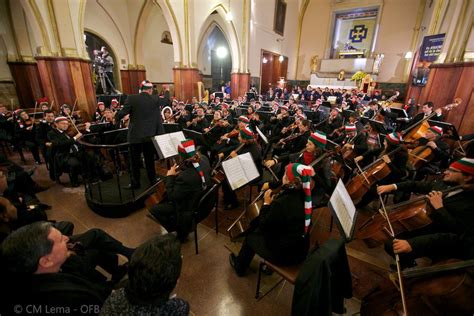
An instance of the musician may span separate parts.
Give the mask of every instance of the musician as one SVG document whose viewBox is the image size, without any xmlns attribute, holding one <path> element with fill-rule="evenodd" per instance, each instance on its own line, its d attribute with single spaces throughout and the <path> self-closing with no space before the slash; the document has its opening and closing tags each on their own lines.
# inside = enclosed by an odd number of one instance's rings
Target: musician
<svg viewBox="0 0 474 316">
<path fill-rule="evenodd" d="M 374 119 L 378 111 L 378 105 L 376 101 L 372 101 L 368 103 L 369 108 L 365 111 L 364 116 L 370 119 Z"/>
<path fill-rule="evenodd" d="M 294 123 L 296 127 L 294 129 L 291 134 L 287 137 L 281 140 L 277 145 L 281 144 L 280 146 L 274 149 L 273 154 L 279 156 L 285 154 L 290 154 L 299 152 L 305 148 L 308 138 L 311 133 L 310 129 L 311 125 L 310 121 L 306 119 L 298 119 L 298 121 Z"/>
<path fill-rule="evenodd" d="M 52 151 L 50 165 L 54 171 L 54 180 L 58 180 L 58 176 L 61 174 L 61 170 L 68 170 L 71 184 L 72 187 L 79 187 L 79 175 L 81 171 L 81 158 L 77 141 L 82 135 L 79 131 L 74 137 L 70 137 L 66 132 L 69 127 L 69 121 L 67 117 L 61 116 L 55 119 L 55 128 L 48 132 L 47 136 L 49 140 Z"/>
<path fill-rule="evenodd" d="M 177 235 L 181 242 L 186 241 L 188 235 L 192 228 L 193 213 L 205 189 L 211 185 L 210 174 L 211 171 L 208 159 L 196 151 L 194 140 L 188 139 L 181 142 L 178 148 L 178 152 L 183 161 L 180 165 L 180 170 L 177 172 L 177 164 L 173 165 L 168 171 L 165 180 L 166 184 L 167 200 L 154 206 L 150 210 L 151 216 L 155 217 L 168 232 L 177 231 Z"/>
<path fill-rule="evenodd" d="M 24 144 L 31 152 L 37 165 L 41 164 L 41 161 L 39 153 L 39 148 L 36 142 L 35 137 L 35 128 L 34 119 L 31 119 L 26 111 L 23 110 L 19 112 L 19 118 L 15 124 L 14 133 L 15 137 L 20 145 L 20 146 Z"/>
<path fill-rule="evenodd" d="M 276 197 L 272 196 L 272 190 L 266 190 L 264 197 L 264 205 L 249 232 L 237 257 L 232 252 L 229 257 L 230 263 L 238 276 L 244 276 L 256 252 L 261 257 L 272 262 L 283 265 L 292 265 L 300 263 L 304 260 L 309 248 L 309 232 L 311 223 L 312 205 L 311 197 L 309 193 L 310 177 L 314 175 L 314 168 L 297 163 L 287 165 L 285 175 L 282 180 L 283 186 L 281 193 Z"/>
<path fill-rule="evenodd" d="M 395 240 L 386 243 L 386 251 L 391 254 L 398 253 L 403 267 L 408 267 L 414 264 L 414 259 L 421 257 L 429 257 L 436 260 L 449 258 L 468 259 L 474 259 L 474 212 L 474 200 L 472 196 L 474 192 L 474 158 L 464 158 L 452 163 L 444 173 L 443 184 L 437 181 L 427 182 L 410 181 L 399 183 L 379 186 L 377 190 L 379 194 L 387 193 L 396 190 L 426 194 L 433 210 L 429 215 L 432 223 L 426 227 L 398 235 Z M 452 191 L 444 195 L 439 191 L 451 186 L 462 186 L 457 190 Z"/>
<path fill-rule="evenodd" d="M 176 123 L 175 118 L 174 118 L 172 109 L 168 106 L 163 108 L 162 113 L 163 123 L 168 123 L 166 124 L 172 123 Z"/>
<path fill-rule="evenodd" d="M 323 131 L 328 135 L 332 135 L 334 131 L 343 126 L 342 118 L 338 109 L 337 108 L 333 108 L 330 112 L 330 114 L 328 119 L 324 127 L 323 126 Z"/>
<path fill-rule="evenodd" d="M 433 154 L 433 158 L 429 162 L 429 163 L 417 170 L 416 180 L 420 180 L 424 178 L 427 174 L 432 174 L 437 172 L 441 168 L 443 169 L 447 167 L 450 153 L 450 148 L 448 144 L 444 142 L 442 138 L 443 132 L 443 128 L 436 126 L 431 126 L 426 132 L 424 137 L 421 138 L 416 141 L 416 146 L 426 146 L 430 148 Z"/>
<path fill-rule="evenodd" d="M 54 127 L 54 119 L 55 119 L 53 111 L 49 110 L 43 111 L 43 118 L 35 128 L 35 140 L 39 147 L 44 158 L 47 163 L 50 161 L 50 151 L 46 144 L 49 141 L 47 135 Z"/>
<path fill-rule="evenodd" d="M 71 108 L 67 104 L 63 104 L 61 107 L 60 112 L 60 116 L 71 117 L 73 122 L 76 124 L 78 124 L 81 122 L 81 118 L 79 114 L 75 112 L 72 112 Z"/>
<path fill-rule="evenodd" d="M 209 123 L 205 117 L 204 107 L 200 106 L 196 109 L 196 115 L 192 120 L 187 122 L 188 129 L 190 129 L 198 132 L 203 133 L 205 128 L 209 127 Z"/>
<path fill-rule="evenodd" d="M 256 135 L 248 127 L 244 127 L 240 130 L 238 138 L 241 148 L 235 148 L 227 155 L 233 158 L 241 154 L 250 153 L 260 175 L 263 173 L 262 166 L 262 160 L 261 149 L 255 139 Z M 223 196 L 224 200 L 225 210 L 230 210 L 240 206 L 235 192 L 231 190 L 231 189 L 226 181 L 222 183 Z M 223 160 L 225 154 L 228 150 L 224 152 L 219 152 L 219 159 Z M 253 179 L 252 183 L 256 183 L 261 179 L 258 178 L 254 180 Z"/>
<path fill-rule="evenodd" d="M 146 79 L 141 85 L 141 93 L 128 96 L 125 104 L 122 110 L 118 113 L 117 120 L 121 120 L 125 115 L 130 114 L 130 120 L 128 132 L 128 142 L 130 143 L 132 171 L 131 183 L 125 188 L 130 189 L 135 189 L 140 187 L 140 176 L 141 154 L 143 151 L 148 179 L 150 183 L 154 183 L 156 180 L 155 165 L 154 161 L 155 149 L 151 141 L 151 137 L 164 133 L 161 115 L 161 107 L 169 105 L 169 99 L 156 96 L 152 96 L 153 84 Z"/>
<path fill-rule="evenodd" d="M 98 102 L 97 104 L 97 108 L 94 114 L 93 113 L 92 121 L 98 123 L 102 122 L 105 108 L 106 108 L 104 102 Z"/>
<path fill-rule="evenodd" d="M 444 121 L 444 118 L 442 114 L 442 109 L 440 108 L 433 110 L 434 106 L 433 102 L 429 101 L 428 101 L 423 104 L 422 108 L 422 112 L 413 117 L 413 119 L 409 122 L 409 126 L 413 125 L 419 122 L 424 119 L 426 119 L 430 116 L 430 120 L 440 121 Z"/>
<path fill-rule="evenodd" d="M 403 140 L 400 134 L 395 132 L 386 135 L 383 148 L 373 150 L 369 150 L 362 155 L 355 158 L 354 161 L 357 163 L 363 160 L 370 164 L 374 158 L 381 159 L 387 164 L 391 171 L 391 173 L 386 177 L 378 182 L 380 184 L 392 183 L 398 181 L 407 176 L 407 171 L 406 166 L 408 159 L 408 154 L 406 148 L 401 144 Z M 357 207 L 363 207 L 376 197 L 376 190 L 374 186 L 372 186 L 368 193 L 357 203 Z M 397 150 L 391 158 L 387 155 L 394 150 Z"/>
</svg>

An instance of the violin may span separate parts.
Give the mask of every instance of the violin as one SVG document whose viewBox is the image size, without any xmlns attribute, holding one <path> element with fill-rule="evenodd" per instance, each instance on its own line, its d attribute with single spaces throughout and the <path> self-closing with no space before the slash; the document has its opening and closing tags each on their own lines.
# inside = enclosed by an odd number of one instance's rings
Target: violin
<svg viewBox="0 0 474 316">
<path fill-rule="evenodd" d="M 234 129 L 228 133 L 224 134 L 217 142 L 219 144 L 220 144 L 226 139 L 234 138 L 238 136 L 240 132 L 241 131 L 237 128 Z"/>
<path fill-rule="evenodd" d="M 434 153 L 431 147 L 430 147 L 426 145 L 422 146 L 419 146 L 415 148 L 409 152 L 409 156 L 407 164 L 413 169 L 416 170 L 432 160 L 434 157 Z"/>
<path fill-rule="evenodd" d="M 388 176 L 392 172 L 389 166 L 381 157 L 374 162 L 364 168 L 361 173 L 351 179 L 346 186 L 348 192 L 350 196 L 353 200 L 357 200 L 363 197 L 369 190 L 372 185 L 383 179 Z M 401 149 L 401 145 L 395 149 L 386 155 L 390 156 Z"/>
<path fill-rule="evenodd" d="M 411 231 L 422 228 L 432 223 L 429 214 L 433 211 L 427 197 L 424 195 L 417 198 L 387 207 L 388 215 L 389 219 L 394 231 L 395 235 L 408 231 Z M 386 219 L 379 213 L 374 215 L 361 225 L 355 237 L 364 241 L 370 249 L 380 245 L 384 243 L 390 238 L 392 238 L 387 226 L 388 224 Z M 462 186 L 456 186 L 440 191 L 444 194 L 458 190 L 462 188 Z"/>
</svg>

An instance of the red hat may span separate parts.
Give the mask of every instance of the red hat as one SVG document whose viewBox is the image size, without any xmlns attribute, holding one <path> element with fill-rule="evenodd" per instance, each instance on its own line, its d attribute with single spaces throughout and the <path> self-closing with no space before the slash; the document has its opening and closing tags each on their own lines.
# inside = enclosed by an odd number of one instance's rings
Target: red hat
<svg viewBox="0 0 474 316">
<path fill-rule="evenodd" d="M 101 101 L 96 104 L 98 105 L 105 105 L 104 102 Z"/>
<path fill-rule="evenodd" d="M 247 127 L 246 127 L 240 130 L 240 136 L 242 139 L 249 140 L 253 140 L 255 137 L 254 133 Z"/>
<path fill-rule="evenodd" d="M 327 137 L 326 134 L 320 131 L 316 131 L 315 133 L 310 134 L 309 138 L 307 139 L 317 146 L 324 149 L 326 145 L 327 141 Z"/>
<path fill-rule="evenodd" d="M 300 178 L 302 183 L 302 187 L 305 195 L 304 210 L 305 208 L 305 219 L 304 234 L 308 233 L 311 221 L 312 209 L 312 201 L 310 181 L 311 181 L 311 177 L 315 175 L 314 169 L 310 166 L 298 163 L 289 163 L 286 168 L 286 175 L 289 181 L 293 182 L 295 178 Z"/>
<path fill-rule="evenodd" d="M 147 80 L 146 80 L 142 81 L 142 82 L 140 86 L 140 89 L 144 90 L 148 89 L 152 89 L 153 88 L 153 84 Z"/>
<path fill-rule="evenodd" d="M 60 116 L 54 119 L 55 123 L 58 123 L 62 121 L 68 121 L 68 118 L 64 116 Z"/>
<path fill-rule="evenodd" d="M 451 162 L 450 168 L 456 169 L 470 175 L 474 175 L 474 159 L 472 158 L 463 158 L 459 160 L 452 163 Z"/>
<path fill-rule="evenodd" d="M 246 116 L 241 115 L 241 117 L 240 115 L 238 119 L 240 123 L 241 122 L 248 124 L 250 121 Z"/>
<path fill-rule="evenodd" d="M 386 139 L 389 143 L 396 144 L 400 144 L 401 141 L 403 141 L 401 134 L 397 132 L 393 132 L 386 135 Z"/>
<path fill-rule="evenodd" d="M 357 129 L 355 125 L 353 124 L 348 124 L 344 126 L 345 131 L 348 132 L 356 132 Z"/>
<path fill-rule="evenodd" d="M 428 129 L 437 135 L 440 136 L 443 134 L 443 129 L 441 127 L 437 126 L 433 125 L 435 126 L 432 126 Z"/>
<path fill-rule="evenodd" d="M 119 104 L 118 100 L 114 98 L 114 99 L 111 100 L 111 104 Z"/>
<path fill-rule="evenodd" d="M 279 108 L 287 111 L 289 111 L 289 110 L 288 106 L 284 105 Z"/>
</svg>

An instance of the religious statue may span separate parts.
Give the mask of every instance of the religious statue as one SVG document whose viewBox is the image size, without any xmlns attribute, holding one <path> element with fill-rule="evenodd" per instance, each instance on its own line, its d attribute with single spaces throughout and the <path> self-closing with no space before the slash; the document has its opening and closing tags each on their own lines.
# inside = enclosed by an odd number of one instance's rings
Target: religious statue
<svg viewBox="0 0 474 316">
<path fill-rule="evenodd" d="M 318 64 L 318 55 L 314 55 L 311 59 L 311 74 L 315 74 L 317 72 Z"/>
<path fill-rule="evenodd" d="M 341 70 L 338 75 L 338 76 L 337 80 L 340 81 L 344 81 L 345 79 L 345 71 L 343 70 Z"/>
</svg>

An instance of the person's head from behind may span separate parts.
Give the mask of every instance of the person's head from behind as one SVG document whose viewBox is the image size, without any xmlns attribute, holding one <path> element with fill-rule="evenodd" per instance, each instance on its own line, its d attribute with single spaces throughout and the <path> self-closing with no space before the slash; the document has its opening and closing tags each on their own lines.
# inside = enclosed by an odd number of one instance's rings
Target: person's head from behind
<svg viewBox="0 0 474 316">
<path fill-rule="evenodd" d="M 51 223 L 45 222 L 37 222 L 32 224 L 22 227 L 15 231 L 6 238 L 2 244 L 1 252 L 5 265 L 10 272 L 24 274 L 34 274 L 57 273 L 69 255 L 67 245 L 69 237 L 62 235 L 60 231 L 53 227 Z"/>
<path fill-rule="evenodd" d="M 132 304 L 154 304 L 167 301 L 172 291 L 176 285 L 181 271 L 182 261 L 180 249 L 180 243 L 175 236 L 171 234 L 167 234 L 153 238 L 142 245 L 135 250 L 129 263 L 129 281 L 125 289 L 127 297 Z"/>
<path fill-rule="evenodd" d="M 150 95 L 153 93 L 153 85 L 149 80 L 145 80 L 141 83 L 140 88 L 140 90 L 142 93 L 146 93 Z"/>
</svg>

